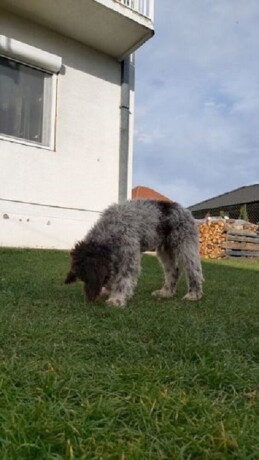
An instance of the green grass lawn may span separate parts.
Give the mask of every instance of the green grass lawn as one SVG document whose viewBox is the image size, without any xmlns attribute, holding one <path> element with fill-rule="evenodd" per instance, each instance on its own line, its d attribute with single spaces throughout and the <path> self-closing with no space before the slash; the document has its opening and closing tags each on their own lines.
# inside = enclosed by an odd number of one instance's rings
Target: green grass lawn
<svg viewBox="0 0 259 460">
<path fill-rule="evenodd" d="M 108 308 L 101 302 L 95 305 L 86 304 L 80 283 L 66 287 L 63 283 L 69 264 L 69 256 L 65 252 L 0 249 L 0 460 L 40 459 L 116 459 L 120 460 L 171 459 L 259 459 L 259 263 L 240 261 L 203 262 L 206 285 L 204 298 L 196 304 L 181 300 L 185 292 L 185 282 L 181 281 L 176 298 L 160 301 L 151 298 L 151 292 L 161 286 L 162 274 L 156 258 L 144 256 L 141 278 L 135 296 L 126 309 Z"/>
</svg>

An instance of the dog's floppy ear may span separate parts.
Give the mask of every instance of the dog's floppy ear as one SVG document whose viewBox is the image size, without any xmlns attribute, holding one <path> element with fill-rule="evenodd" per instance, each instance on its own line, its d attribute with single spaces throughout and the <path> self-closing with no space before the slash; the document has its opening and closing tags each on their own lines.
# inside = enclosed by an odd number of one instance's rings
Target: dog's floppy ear
<svg viewBox="0 0 259 460">
<path fill-rule="evenodd" d="M 73 283 L 78 279 L 84 282 L 85 286 L 84 287 L 86 297 L 91 301 L 95 300 L 99 295 L 103 286 L 109 275 L 110 255 L 110 249 L 105 245 L 98 244 L 94 242 L 89 243 L 83 240 L 75 245 L 75 247 L 71 252 L 71 268 L 67 275 L 65 282 L 67 284 Z"/>
<path fill-rule="evenodd" d="M 65 281 L 65 284 L 70 284 L 76 282 L 77 278 L 76 274 L 72 271 L 70 270 L 67 274 Z"/>
<path fill-rule="evenodd" d="M 90 269 L 87 273 L 87 279 L 84 286 L 85 294 L 89 301 L 94 301 L 99 295 L 104 284 L 105 278 L 106 278 L 108 274 L 108 270 L 106 266 L 99 263 L 93 263 Z"/>
<path fill-rule="evenodd" d="M 75 248 L 70 251 L 71 261 L 71 267 L 68 273 L 64 282 L 65 284 L 69 284 L 73 283 L 77 281 L 78 275 L 76 271 L 76 266 L 77 266 L 76 262 L 76 258 L 78 251 L 76 249 L 78 245 Z"/>
</svg>

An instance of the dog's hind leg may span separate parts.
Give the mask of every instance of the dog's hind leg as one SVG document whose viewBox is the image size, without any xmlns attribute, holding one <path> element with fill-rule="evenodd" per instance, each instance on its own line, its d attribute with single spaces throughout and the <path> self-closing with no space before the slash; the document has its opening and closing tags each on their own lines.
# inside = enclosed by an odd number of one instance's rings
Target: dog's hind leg
<svg viewBox="0 0 259 460">
<path fill-rule="evenodd" d="M 204 280 L 202 270 L 198 246 L 192 242 L 188 243 L 184 243 L 182 248 L 181 257 L 183 264 L 185 268 L 186 272 L 188 287 L 188 291 L 184 298 L 185 299 L 195 301 L 200 299 L 203 295 L 202 284 Z"/>
<path fill-rule="evenodd" d="M 159 290 L 153 291 L 152 296 L 160 298 L 169 298 L 173 296 L 175 292 L 177 283 L 179 278 L 180 272 L 178 264 L 178 259 L 176 254 L 171 249 L 170 251 L 161 246 L 157 251 L 157 255 L 160 261 L 163 268 L 165 280 L 164 286 Z"/>
</svg>

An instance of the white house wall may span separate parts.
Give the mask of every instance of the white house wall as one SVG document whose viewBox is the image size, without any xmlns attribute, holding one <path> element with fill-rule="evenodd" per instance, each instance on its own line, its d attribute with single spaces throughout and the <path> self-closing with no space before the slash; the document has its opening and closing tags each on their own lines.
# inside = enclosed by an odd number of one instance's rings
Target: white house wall
<svg viewBox="0 0 259 460">
<path fill-rule="evenodd" d="M 62 57 L 62 68 L 58 78 L 57 92 L 56 145 L 55 151 L 3 140 L 0 140 L 0 245 L 11 246 L 70 248 L 74 242 L 82 237 L 95 221 L 100 212 L 110 203 L 118 201 L 119 147 L 120 119 L 120 64 L 107 56 L 96 52 L 78 43 L 4 11 L 0 11 L 0 29 L 2 34 Z M 29 203 L 42 205 L 38 206 Z"/>
</svg>

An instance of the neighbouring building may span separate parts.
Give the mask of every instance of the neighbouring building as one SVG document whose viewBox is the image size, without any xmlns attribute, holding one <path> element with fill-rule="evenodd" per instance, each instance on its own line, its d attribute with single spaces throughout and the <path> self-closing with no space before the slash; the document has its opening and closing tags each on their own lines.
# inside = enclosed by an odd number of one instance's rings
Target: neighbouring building
<svg viewBox="0 0 259 460">
<path fill-rule="evenodd" d="M 243 218 L 245 213 L 249 221 L 255 224 L 259 222 L 259 184 L 253 184 L 255 185 L 244 186 L 201 202 L 191 206 L 189 208 L 195 218 L 199 219 L 208 216 L 206 215 L 215 216 L 226 215 L 233 219 Z"/>
<path fill-rule="evenodd" d="M 133 53 L 154 34 L 153 17 L 154 0 L 0 0 L 0 245 L 5 246 L 53 248 L 69 248 L 88 231 L 104 208 L 111 203 L 131 198 L 134 97 L 134 62 Z"/>
<path fill-rule="evenodd" d="M 137 186 L 132 189 L 132 199 L 136 200 L 137 199 L 147 199 L 159 201 L 173 202 L 169 198 L 154 190 L 148 187 L 142 186 Z"/>
</svg>

